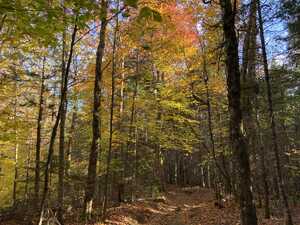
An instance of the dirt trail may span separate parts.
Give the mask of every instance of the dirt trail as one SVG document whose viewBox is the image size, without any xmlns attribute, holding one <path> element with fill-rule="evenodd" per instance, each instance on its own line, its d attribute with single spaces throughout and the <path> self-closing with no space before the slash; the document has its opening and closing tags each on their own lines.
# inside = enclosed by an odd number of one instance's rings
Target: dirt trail
<svg viewBox="0 0 300 225">
<path fill-rule="evenodd" d="M 207 225 L 212 224 L 234 224 L 229 222 L 238 218 L 238 211 L 228 207 L 228 208 L 219 209 L 214 206 L 214 198 L 212 192 L 206 189 L 170 189 L 165 195 L 165 200 L 160 202 L 150 201 L 142 201 L 131 204 L 125 204 L 110 211 L 110 215 L 107 223 L 113 225 L 133 225 L 137 224 L 160 225 L 183 225 L 192 224 L 199 225 L 203 224 Z M 230 209 L 230 213 L 221 213 L 221 211 L 225 211 Z"/>
<path fill-rule="evenodd" d="M 109 209 L 106 224 L 111 225 L 239 225 L 239 210 L 237 205 L 232 199 L 224 203 L 224 208 L 219 208 L 215 206 L 215 202 L 213 192 L 207 189 L 191 188 L 186 189 L 174 188 L 170 187 L 164 198 L 160 198 L 149 200 L 140 200 L 130 204 L 123 204 L 118 207 Z M 259 219 L 259 225 L 283 225 L 284 223 L 282 219 L 274 217 L 272 219 L 268 220 Z M 69 216 L 65 224 L 70 225 L 82 225 L 85 223 L 79 221 L 75 216 Z M 300 208 L 293 208 L 294 225 L 300 225 Z M 26 225 L 29 223 L 24 223 L 16 220 L 12 220 L 1 223 L 0 221 L 0 225 Z M 258 212 L 260 219 L 261 217 L 261 208 Z M 93 225 L 102 225 L 104 224 L 96 223 Z"/>
<path fill-rule="evenodd" d="M 227 201 L 224 208 L 219 208 L 215 206 L 214 196 L 210 189 L 171 189 L 165 196 L 165 200 L 160 202 L 152 201 L 141 201 L 130 204 L 124 204 L 119 207 L 110 210 L 107 224 L 112 225 L 137 225 L 141 224 L 152 225 L 239 225 L 239 211 L 237 205 L 232 201 Z M 265 225 L 282 225 L 283 221 L 272 217 L 272 220 L 260 220 L 258 224 Z"/>
</svg>

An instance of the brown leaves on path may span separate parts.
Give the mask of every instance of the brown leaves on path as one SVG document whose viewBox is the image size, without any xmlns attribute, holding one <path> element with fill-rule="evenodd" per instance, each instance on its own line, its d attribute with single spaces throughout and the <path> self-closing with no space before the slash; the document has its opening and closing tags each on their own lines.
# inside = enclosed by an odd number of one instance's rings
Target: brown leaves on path
<svg viewBox="0 0 300 225">
<path fill-rule="evenodd" d="M 215 206 L 214 194 L 211 190 L 200 188 L 170 188 L 165 195 L 166 200 L 162 202 L 156 202 L 152 200 L 146 200 L 140 201 L 130 204 L 123 204 L 119 207 L 110 209 L 108 219 L 106 224 L 113 225 L 137 225 L 141 224 L 152 225 L 239 225 L 239 210 L 238 206 L 234 201 L 229 199 L 224 205 L 225 207 L 221 209 Z M 283 219 L 273 218 L 270 220 L 259 220 L 259 224 L 264 225 L 283 225 Z"/>
<path fill-rule="evenodd" d="M 215 206 L 214 194 L 212 190 L 201 188 L 183 188 L 169 187 L 168 192 L 164 194 L 164 198 L 150 199 L 141 199 L 132 203 L 123 204 L 118 207 L 112 208 L 108 210 L 108 216 L 105 224 L 110 225 L 240 225 L 239 218 L 239 209 L 237 204 L 232 199 L 228 198 L 224 204 L 224 208 L 220 208 Z M 274 217 L 269 220 L 262 219 L 261 209 L 259 209 L 259 225 L 284 225 L 283 219 Z M 293 211 L 295 225 L 300 225 L 300 208 L 294 208 Z M 69 215 L 65 225 L 85 225 L 84 223 L 76 222 Z M 19 222 L 12 220 L 1 223 L 0 221 L 0 225 L 26 225 Z M 92 225 L 104 225 L 98 222 Z"/>
</svg>

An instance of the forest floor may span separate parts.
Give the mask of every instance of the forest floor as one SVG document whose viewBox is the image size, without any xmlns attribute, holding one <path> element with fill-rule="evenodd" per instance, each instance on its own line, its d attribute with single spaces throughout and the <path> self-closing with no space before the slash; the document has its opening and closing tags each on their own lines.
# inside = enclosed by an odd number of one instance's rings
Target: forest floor
<svg viewBox="0 0 300 225">
<path fill-rule="evenodd" d="M 170 187 L 163 197 L 154 199 L 141 199 L 132 203 L 126 203 L 119 205 L 121 206 L 109 209 L 107 219 L 105 224 L 110 225 L 191 225 L 239 225 L 239 209 L 237 203 L 228 198 L 224 203 L 224 207 L 220 208 L 215 205 L 214 195 L 212 190 L 201 188 L 180 188 Z M 284 223 L 282 219 L 274 216 L 268 220 L 262 219 L 262 209 L 258 209 L 259 225 L 283 225 Z M 300 225 L 300 208 L 293 208 L 294 225 Z M 76 215 L 72 216 L 68 215 L 65 225 L 83 225 L 86 223 L 78 223 L 74 222 Z M 18 222 L 13 219 L 13 220 L 0 223 L 0 225 L 28 225 Z M 103 225 L 102 223 L 96 223 L 93 225 Z"/>
<path fill-rule="evenodd" d="M 228 199 L 228 201 L 224 203 L 224 208 L 215 207 L 214 193 L 208 189 L 198 189 L 200 188 L 186 189 L 172 188 L 164 195 L 164 199 L 152 200 L 143 200 L 130 204 L 123 204 L 120 206 L 109 210 L 108 217 L 106 224 L 113 225 L 137 225 L 141 224 L 152 225 L 239 225 L 239 210 L 237 204 L 232 200 Z M 284 223 L 282 219 L 274 217 L 268 220 L 261 219 L 262 215 L 259 209 L 259 225 L 283 225 Z M 294 213 L 294 225 L 300 225 L 300 209 L 293 209 Z"/>
</svg>

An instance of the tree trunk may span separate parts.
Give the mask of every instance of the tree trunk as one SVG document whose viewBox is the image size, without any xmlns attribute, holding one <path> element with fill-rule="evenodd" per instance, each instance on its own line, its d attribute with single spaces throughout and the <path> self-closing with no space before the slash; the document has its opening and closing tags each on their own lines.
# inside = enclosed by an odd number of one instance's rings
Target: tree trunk
<svg viewBox="0 0 300 225">
<path fill-rule="evenodd" d="M 208 124 L 208 128 L 210 141 L 212 152 L 213 159 L 214 163 L 214 167 L 218 170 L 225 180 L 228 185 L 231 185 L 230 177 L 225 167 L 222 167 L 218 161 L 215 149 L 215 143 L 213 131 L 213 123 L 212 116 L 211 103 L 211 99 L 209 89 L 209 79 L 206 60 L 204 48 L 204 46 L 202 50 L 203 58 L 203 77 L 205 88 L 207 112 Z M 218 182 L 219 178 L 216 177 L 219 176 L 215 172 L 215 178 Z"/>
<path fill-rule="evenodd" d="M 118 183 L 118 199 L 119 203 L 123 202 L 124 201 L 125 193 L 125 166 L 126 164 L 125 159 L 124 144 L 122 139 L 120 149 L 120 154 L 122 165 L 121 174 L 121 178 L 119 182 Z M 124 83 L 125 83 L 124 63 L 124 57 L 122 57 L 122 65 L 121 78 L 120 97 L 120 106 L 119 113 L 120 117 L 119 128 L 120 133 L 122 134 L 124 130 L 123 129 L 123 114 L 125 106 L 124 103 L 124 91 L 125 87 Z"/>
<path fill-rule="evenodd" d="M 0 32 L 1 32 L 3 27 L 4 27 L 5 20 L 7 17 L 7 16 L 5 13 L 2 17 L 1 15 L 0 24 Z"/>
<path fill-rule="evenodd" d="M 15 150 L 15 162 L 14 173 L 13 190 L 13 206 L 16 206 L 17 200 L 17 187 L 19 174 L 18 169 L 19 150 L 19 145 L 16 141 Z"/>
<path fill-rule="evenodd" d="M 263 145 L 263 141 L 262 134 L 259 122 L 258 116 L 258 112 L 256 109 L 256 122 L 259 134 L 259 142 L 260 148 L 259 152 L 260 160 L 261 173 L 263 185 L 264 194 L 263 198 L 264 202 L 264 217 L 267 219 L 271 218 L 270 217 L 270 197 L 269 184 L 267 178 L 267 173 L 268 175 L 267 169 L 265 163 L 265 157 L 266 153 Z"/>
<path fill-rule="evenodd" d="M 139 161 L 138 143 L 138 128 L 136 125 L 135 130 L 135 139 L 134 146 L 135 160 L 134 164 L 135 168 L 134 167 L 134 172 L 133 176 L 134 182 L 133 192 L 135 193 L 135 198 L 137 198 L 136 194 L 138 182 L 137 179 L 138 175 Z"/>
<path fill-rule="evenodd" d="M 19 173 L 18 167 L 19 159 L 19 149 L 18 130 L 18 123 L 17 114 L 18 96 L 18 79 L 16 75 L 15 80 L 15 90 L 14 109 L 14 117 L 15 125 L 14 123 L 15 133 L 15 150 L 14 167 L 14 171 L 13 190 L 13 205 L 15 208 L 17 201 L 17 189 Z"/>
<path fill-rule="evenodd" d="M 64 224 L 63 217 L 63 212 L 64 190 L 64 180 L 65 158 L 65 151 L 64 147 L 65 143 L 65 126 L 67 107 L 67 96 L 63 101 L 63 105 L 61 113 L 60 124 L 59 148 L 59 156 L 58 187 L 58 215 L 57 215 L 59 223 L 62 225 Z M 64 29 L 63 33 L 62 48 L 62 52 L 61 83 L 61 94 L 62 94 L 64 90 L 63 91 L 64 87 L 67 94 L 68 90 L 68 86 L 67 84 L 65 88 L 64 82 L 65 72 L 65 54 L 66 42 L 65 44 L 66 36 L 66 32 Z"/>
<path fill-rule="evenodd" d="M 242 74 L 242 103 L 243 119 L 243 123 L 245 127 L 246 136 L 248 140 L 249 146 L 253 153 L 253 158 L 256 158 L 255 154 L 257 146 L 257 135 L 256 137 L 257 129 L 254 117 L 254 106 L 257 93 L 256 70 L 255 72 L 256 62 L 256 35 L 257 31 L 256 22 L 256 15 L 257 7 L 256 0 L 252 0 L 250 6 L 250 11 L 249 16 L 248 27 L 246 31 L 243 49 L 243 60 L 241 72 Z"/>
<path fill-rule="evenodd" d="M 263 19 L 262 17 L 260 1 L 258 0 L 257 0 L 258 6 L 258 11 L 260 31 L 260 37 L 261 41 L 262 49 L 263 62 L 264 72 L 267 88 L 267 95 L 269 115 L 270 119 L 270 123 L 272 134 L 272 141 L 273 149 L 275 156 L 277 176 L 279 185 L 279 187 L 285 211 L 286 221 L 286 225 L 293 225 L 293 223 L 290 209 L 287 194 L 285 190 L 285 186 L 283 177 L 279 151 L 278 141 L 276 127 L 275 117 L 273 107 L 272 93 L 271 86 L 270 76 L 268 67 L 268 63 L 266 50 L 264 34 Z"/>
<path fill-rule="evenodd" d="M 94 197 L 96 188 L 96 177 L 98 154 L 100 150 L 101 135 L 100 131 L 101 121 L 100 113 L 101 101 L 102 77 L 103 71 L 102 64 L 103 66 L 103 59 L 105 47 L 106 29 L 108 21 L 107 20 L 107 14 L 108 2 L 105 0 L 101 0 L 101 26 L 99 38 L 99 43 L 97 48 L 96 59 L 96 64 L 94 90 L 93 114 L 92 127 L 92 132 L 93 134 L 91 148 L 89 157 L 88 174 L 86 186 L 85 195 L 84 212 L 87 219 L 91 219 L 92 210 Z"/>
<path fill-rule="evenodd" d="M 31 150 L 32 144 L 30 141 L 30 148 L 29 146 L 27 155 L 26 164 L 26 179 L 25 184 L 24 197 L 26 201 L 26 206 L 28 206 L 29 194 L 29 188 L 30 174 L 30 170 L 31 154 Z"/>
<path fill-rule="evenodd" d="M 45 170 L 44 187 L 43 194 L 41 202 L 40 214 L 39 225 L 42 225 L 43 220 L 43 216 L 45 207 L 45 203 L 47 198 L 49 187 L 49 172 L 54 150 L 54 145 L 58 127 L 64 108 L 67 94 L 68 77 L 72 60 L 73 53 L 77 30 L 77 17 L 76 15 L 75 23 L 72 35 L 69 54 L 68 59 L 67 65 L 65 71 L 62 93 L 61 94 L 59 107 L 55 120 L 50 139 L 49 147 Z"/>
<path fill-rule="evenodd" d="M 115 93 L 115 79 L 116 73 L 117 55 L 116 55 L 118 28 L 119 24 L 118 23 L 118 17 L 117 15 L 116 20 L 113 41 L 112 64 L 111 81 L 111 94 L 110 111 L 109 132 L 109 141 L 108 152 L 106 169 L 105 182 L 104 195 L 103 214 L 102 214 L 104 219 L 105 218 L 107 209 L 108 197 L 108 185 L 110 176 L 112 153 L 113 130 L 113 121 L 114 113 Z M 119 3 L 117 7 L 118 9 L 119 7 Z"/>
<path fill-rule="evenodd" d="M 231 0 L 220 0 L 220 2 L 223 14 L 222 16 L 224 36 L 225 36 L 226 56 L 227 80 L 229 109 L 230 117 L 230 133 L 232 146 L 238 165 L 238 166 L 240 197 L 241 221 L 241 225 L 257 225 L 257 219 L 255 206 L 253 200 L 253 195 L 251 189 L 251 178 L 247 143 L 244 136 L 243 136 L 241 124 L 242 120 L 240 80 L 239 62 L 238 47 L 238 43 L 235 31 L 235 10 L 236 6 L 232 6 Z"/>
<path fill-rule="evenodd" d="M 45 65 L 46 59 L 47 58 L 43 57 L 43 61 L 41 79 L 40 95 L 39 104 L 39 108 L 37 121 L 36 146 L 35 165 L 35 181 L 34 185 L 35 195 L 35 200 L 37 206 L 39 201 L 40 183 L 40 159 L 41 137 L 41 133 L 43 116 L 44 104 L 44 96 L 45 86 L 44 82 L 45 78 Z"/>
<path fill-rule="evenodd" d="M 136 104 L 136 100 L 138 88 L 138 84 L 139 58 L 139 52 L 137 52 L 136 65 L 136 74 L 134 78 L 134 91 L 132 96 L 132 100 L 130 116 L 130 122 L 128 136 L 126 149 L 125 166 L 125 176 L 133 176 L 134 172 L 134 166 L 129 166 L 129 164 L 132 159 L 130 150 L 132 146 L 133 132 L 134 132 L 133 128 L 133 124 L 134 124 L 136 109 L 135 111 Z M 130 188 L 129 186 L 130 196 L 130 201 L 132 201 L 133 189 L 133 181 L 131 178 Z M 128 171 L 126 175 L 126 170 Z"/>
<path fill-rule="evenodd" d="M 254 167 L 253 170 L 254 177 L 259 177 L 258 170 L 257 171 L 258 165 L 257 156 L 261 157 L 261 152 L 259 148 L 260 144 L 258 133 L 260 132 L 259 129 L 258 124 L 255 119 L 255 107 L 257 96 L 258 90 L 258 86 L 256 78 L 256 59 L 257 43 L 256 45 L 257 27 L 256 22 L 257 4 L 256 0 L 252 0 L 250 6 L 249 20 L 247 25 L 247 29 L 245 35 L 243 50 L 243 60 L 241 72 L 242 74 L 242 100 L 243 118 L 243 122 L 245 129 L 247 139 L 251 150 Z M 261 206 L 261 195 L 260 188 L 259 179 L 254 181 L 256 191 L 258 196 L 259 206 Z M 258 152 L 260 153 L 258 156 Z"/>
<path fill-rule="evenodd" d="M 75 100 L 74 103 L 73 112 L 72 114 L 71 125 L 69 133 L 70 136 L 68 140 L 66 156 L 66 164 L 65 173 L 67 177 L 69 177 L 71 172 L 72 156 L 72 151 L 74 139 L 74 135 L 77 118 L 77 109 L 78 111 L 77 104 L 77 100 Z"/>
</svg>

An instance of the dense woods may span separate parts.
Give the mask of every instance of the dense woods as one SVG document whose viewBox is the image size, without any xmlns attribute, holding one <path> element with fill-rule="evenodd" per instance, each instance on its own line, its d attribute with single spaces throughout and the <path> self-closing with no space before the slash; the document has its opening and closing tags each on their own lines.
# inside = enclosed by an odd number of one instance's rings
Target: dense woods
<svg viewBox="0 0 300 225">
<path fill-rule="evenodd" d="M 19 224 L 133 224 L 123 219 L 122 223 L 111 223 L 112 209 L 130 209 L 141 201 L 150 201 L 165 205 L 169 200 L 176 205 L 187 199 L 195 204 L 199 201 L 209 202 L 197 198 L 213 194 L 213 207 L 217 209 L 238 207 L 239 221 L 218 224 L 239 224 L 243 225 L 276 224 L 272 219 L 279 218 L 280 224 L 293 225 L 300 224 L 299 214 L 300 190 L 300 32 L 300 0 L 294 0 L 202 0 L 0 0 L 0 224 L 6 225 Z M 207 222 L 191 223 L 187 218 L 182 223 L 174 217 L 167 223 L 159 222 L 143 222 L 137 224 L 216 224 Z M 185 194 L 190 192 L 197 197 L 192 198 Z M 174 215 L 182 209 L 177 205 Z M 172 190 L 179 190 L 173 197 Z"/>
</svg>

